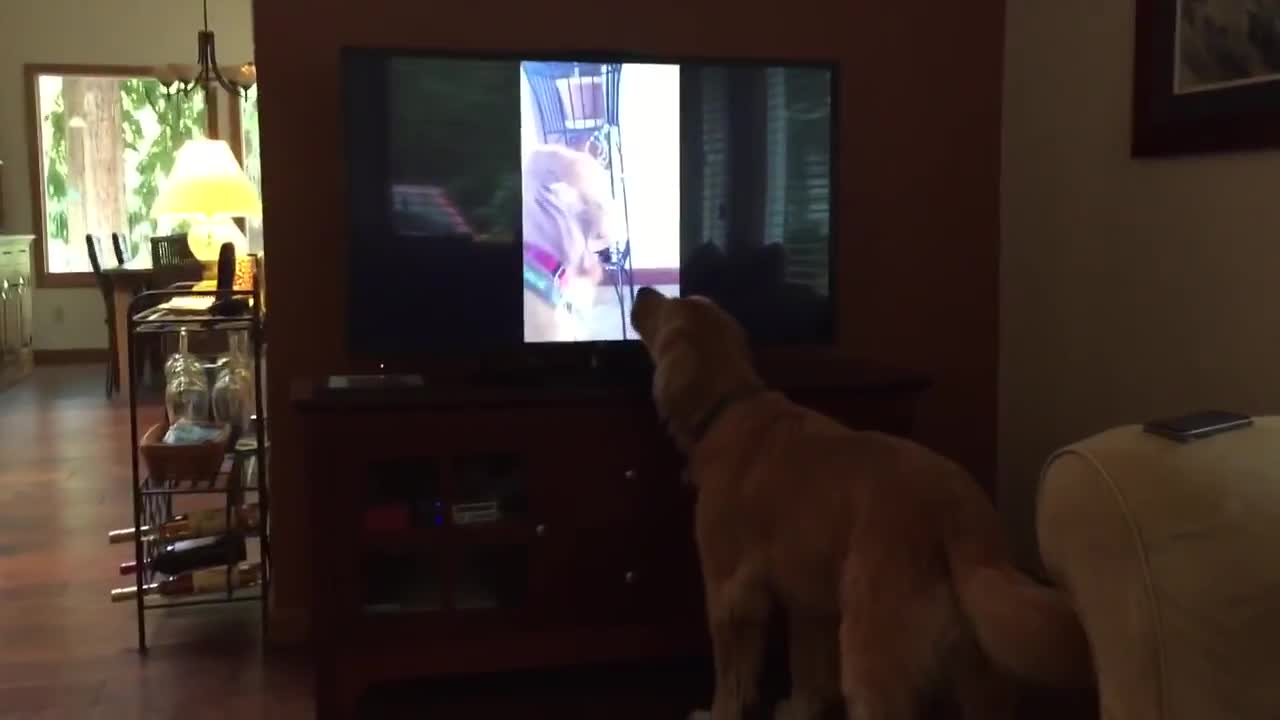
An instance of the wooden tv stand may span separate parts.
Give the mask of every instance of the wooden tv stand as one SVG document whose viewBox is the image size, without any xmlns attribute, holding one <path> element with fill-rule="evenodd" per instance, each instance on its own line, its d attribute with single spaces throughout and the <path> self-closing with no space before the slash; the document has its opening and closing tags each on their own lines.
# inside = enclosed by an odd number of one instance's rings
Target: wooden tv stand
<svg viewBox="0 0 1280 720">
<path fill-rule="evenodd" d="M 647 388 L 504 388 L 458 387 L 418 391 L 321 391 L 318 386 L 297 399 L 302 418 L 312 505 L 310 525 L 315 584 L 313 606 L 319 718 L 354 718 L 358 699 L 370 685 L 410 678 L 566 667 L 605 662 L 706 656 L 709 652 L 692 526 L 693 493 L 681 483 L 682 463 L 657 420 Z M 831 360 L 770 384 L 852 426 L 906 434 L 911 430 L 915 399 L 928 383 L 915 376 Z"/>
</svg>

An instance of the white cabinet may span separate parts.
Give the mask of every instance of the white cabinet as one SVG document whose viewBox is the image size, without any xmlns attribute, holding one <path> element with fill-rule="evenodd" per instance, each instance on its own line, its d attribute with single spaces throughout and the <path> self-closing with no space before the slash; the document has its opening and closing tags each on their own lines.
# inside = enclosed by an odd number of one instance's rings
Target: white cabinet
<svg viewBox="0 0 1280 720">
<path fill-rule="evenodd" d="M 0 388 L 6 387 L 27 376 L 33 368 L 33 288 L 32 235 L 12 236 L 0 235 Z"/>
</svg>

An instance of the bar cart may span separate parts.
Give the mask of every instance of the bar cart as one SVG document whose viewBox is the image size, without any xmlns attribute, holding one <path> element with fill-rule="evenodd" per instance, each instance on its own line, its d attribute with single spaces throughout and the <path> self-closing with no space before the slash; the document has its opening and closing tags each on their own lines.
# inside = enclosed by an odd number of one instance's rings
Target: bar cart
<svg viewBox="0 0 1280 720">
<path fill-rule="evenodd" d="M 133 378 L 142 363 L 142 338 L 180 334 L 247 333 L 252 380 L 251 418 L 239 428 L 229 429 L 224 443 L 214 447 L 215 457 L 181 465 L 181 472 L 157 460 L 158 454 L 144 455 L 148 449 L 153 453 L 170 420 L 166 411 L 160 424 L 141 429 L 138 383 L 129 383 L 133 511 L 134 585 L 139 650 L 147 652 L 147 613 L 154 610 L 203 605 L 250 602 L 260 603 L 263 632 L 267 628 L 270 581 L 270 500 L 266 456 L 269 449 L 263 391 L 264 321 L 258 289 L 250 290 L 217 290 L 167 289 L 141 293 L 131 301 L 128 316 L 128 371 Z M 220 540 L 226 540 L 226 566 L 201 570 L 205 579 L 226 572 L 215 592 L 198 582 L 182 596 L 154 592 L 172 586 L 173 578 L 156 569 L 158 556 L 173 539 L 160 532 L 185 516 L 175 516 L 175 498 L 186 504 L 200 497 L 217 499 L 221 505 L 202 510 L 205 517 L 221 515 Z M 252 527 L 244 526 L 242 510 L 254 509 Z"/>
</svg>

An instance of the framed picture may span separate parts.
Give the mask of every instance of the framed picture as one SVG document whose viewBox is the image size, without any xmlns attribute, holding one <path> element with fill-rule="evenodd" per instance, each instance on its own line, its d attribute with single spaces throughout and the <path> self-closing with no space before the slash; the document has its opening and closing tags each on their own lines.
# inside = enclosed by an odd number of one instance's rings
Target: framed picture
<svg viewBox="0 0 1280 720">
<path fill-rule="evenodd" d="M 1132 152 L 1134 156 L 1157 156 L 1280 147 L 1280 0 L 1137 0 Z"/>
</svg>

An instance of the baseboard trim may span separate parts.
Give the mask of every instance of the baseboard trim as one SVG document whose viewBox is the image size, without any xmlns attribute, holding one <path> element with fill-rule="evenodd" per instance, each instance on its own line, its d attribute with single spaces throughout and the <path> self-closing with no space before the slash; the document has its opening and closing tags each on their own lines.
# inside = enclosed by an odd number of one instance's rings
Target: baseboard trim
<svg viewBox="0 0 1280 720">
<path fill-rule="evenodd" d="M 110 356 L 108 348 L 82 348 L 78 349 L 34 349 L 34 361 L 36 366 L 81 364 L 102 364 L 107 362 Z"/>
</svg>

